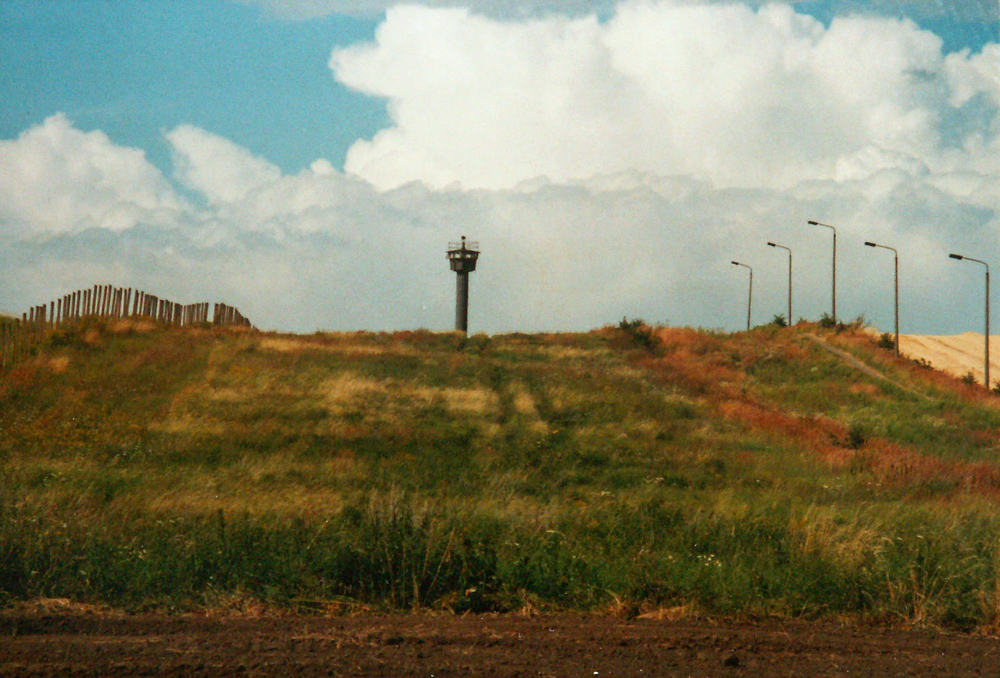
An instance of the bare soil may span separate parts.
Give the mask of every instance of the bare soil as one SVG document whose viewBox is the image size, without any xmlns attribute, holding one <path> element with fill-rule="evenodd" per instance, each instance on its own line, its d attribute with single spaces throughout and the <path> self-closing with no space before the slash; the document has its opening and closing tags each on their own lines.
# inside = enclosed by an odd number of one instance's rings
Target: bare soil
<svg viewBox="0 0 1000 678">
<path fill-rule="evenodd" d="M 0 676 L 339 676 L 444 678 L 458 676 L 546 676 L 599 678 L 661 676 L 755 677 L 900 676 L 996 676 L 1000 671 L 1000 640 L 994 637 L 918 629 L 802 621 L 721 622 L 578 615 L 443 615 L 427 614 L 316 616 L 234 616 L 71 614 L 19 610 L 0 613 Z"/>
<path fill-rule="evenodd" d="M 924 360 L 937 369 L 961 378 L 971 372 L 981 384 L 983 374 L 985 344 L 983 334 L 970 333 L 946 336 L 900 335 L 900 351 L 904 356 L 918 360 Z M 990 335 L 991 374 L 1000 375 L 1000 349 L 1000 336 Z"/>
</svg>

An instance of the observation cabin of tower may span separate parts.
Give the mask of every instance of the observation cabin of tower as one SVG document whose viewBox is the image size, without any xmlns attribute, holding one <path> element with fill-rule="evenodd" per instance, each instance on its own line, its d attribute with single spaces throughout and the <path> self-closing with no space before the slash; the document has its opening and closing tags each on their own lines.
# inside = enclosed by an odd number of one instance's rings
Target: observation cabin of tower
<svg viewBox="0 0 1000 678">
<path fill-rule="evenodd" d="M 449 243 L 449 248 L 447 252 L 447 257 L 450 262 L 451 270 L 457 273 L 467 273 L 475 271 L 479 253 L 479 246 L 478 242 L 468 242 L 463 235 L 460 243 Z"/>
</svg>

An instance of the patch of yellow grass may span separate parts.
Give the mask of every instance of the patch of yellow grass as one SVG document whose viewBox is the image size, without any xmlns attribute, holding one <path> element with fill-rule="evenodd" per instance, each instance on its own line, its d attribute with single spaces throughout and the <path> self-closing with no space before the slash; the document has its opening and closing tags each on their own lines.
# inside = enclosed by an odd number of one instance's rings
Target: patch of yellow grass
<svg viewBox="0 0 1000 678">
<path fill-rule="evenodd" d="M 485 415 L 495 411 L 499 402 L 497 395 L 489 389 L 480 387 L 466 388 L 452 387 L 440 388 L 423 385 L 416 382 L 406 382 L 392 379 L 378 380 L 351 372 L 343 372 L 325 381 L 319 388 L 322 399 L 334 410 L 340 410 L 347 406 L 363 404 L 365 400 L 376 394 L 387 396 L 389 401 L 382 409 L 405 410 L 430 406 L 439 403 L 450 412 L 457 414 L 472 414 Z"/>
<path fill-rule="evenodd" d="M 534 399 L 530 393 L 520 385 L 514 389 L 514 396 L 513 400 L 516 411 L 520 414 L 535 418 L 539 417 Z"/>
<path fill-rule="evenodd" d="M 384 392 L 389 390 L 390 382 L 377 380 L 360 375 L 353 372 L 344 371 L 325 381 L 318 390 L 328 404 L 338 407 L 377 392 Z"/>
<path fill-rule="evenodd" d="M 259 345 L 260 349 L 286 353 L 306 350 L 323 351 L 351 356 L 408 355 L 415 355 L 416 351 L 411 347 L 398 342 L 387 345 L 372 343 L 366 343 L 363 338 L 350 335 L 318 335 L 297 337 L 291 336 L 268 336 L 261 339 Z"/>
<path fill-rule="evenodd" d="M 301 338 L 281 337 L 268 337 L 260 340 L 260 347 L 265 350 L 269 350 L 279 352 L 290 352 L 299 351 L 305 348 L 313 348 L 315 345 Z"/>
<path fill-rule="evenodd" d="M 432 404 L 440 399 L 443 405 L 449 412 L 457 414 L 473 414 L 484 415 L 496 411 L 499 401 L 497 395 L 491 390 L 484 388 L 437 388 L 423 386 L 400 389 L 400 395 L 405 398 L 411 398 L 421 400 L 427 404 Z"/>
<path fill-rule="evenodd" d="M 251 397 L 252 393 L 246 389 L 226 388 L 213 388 L 207 387 L 203 389 L 198 389 L 199 393 L 209 400 L 225 402 L 242 402 L 247 400 Z"/>
<path fill-rule="evenodd" d="M 792 519 L 789 529 L 792 534 L 797 536 L 799 547 L 804 553 L 817 552 L 836 562 L 851 566 L 859 564 L 870 555 L 882 549 L 886 538 L 879 529 L 878 521 L 872 522 L 871 518 L 856 517 L 848 522 L 833 512 L 813 507 L 806 511 L 804 515 Z"/>
<path fill-rule="evenodd" d="M 227 433 L 228 429 L 225 425 L 219 422 L 195 417 L 188 414 L 175 417 L 169 417 L 162 421 L 149 423 L 149 430 L 172 434 L 197 434 L 220 435 Z"/>
<path fill-rule="evenodd" d="M 516 411 L 530 420 L 530 425 L 533 430 L 539 433 L 547 433 L 549 429 L 547 423 L 541 419 L 536 406 L 534 398 L 528 390 L 521 384 L 515 384 L 512 386 L 513 396 L 513 403 Z"/>
<path fill-rule="evenodd" d="M 60 356 L 52 359 L 49 362 L 49 366 L 53 373 L 59 374 L 64 373 L 70 364 L 70 358 L 67 356 Z"/>
</svg>

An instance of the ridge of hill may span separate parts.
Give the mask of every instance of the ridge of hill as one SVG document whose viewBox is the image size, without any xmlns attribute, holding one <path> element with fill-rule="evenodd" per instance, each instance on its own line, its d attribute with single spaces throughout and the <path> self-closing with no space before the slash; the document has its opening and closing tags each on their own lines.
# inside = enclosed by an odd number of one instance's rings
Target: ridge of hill
<svg viewBox="0 0 1000 678">
<path fill-rule="evenodd" d="M 1000 522 L 995 511 L 1000 485 L 998 400 L 980 389 L 876 347 L 872 337 L 854 328 L 764 327 L 735 334 L 623 324 L 578 334 L 473 336 L 426 332 L 291 335 L 94 321 L 59 330 L 35 356 L 0 377 L 0 599 L 11 602 L 49 596 L 134 609 L 275 607 L 325 611 L 363 606 L 489 611 L 559 608 L 614 611 L 625 614 L 838 615 L 996 629 L 1000 620 Z"/>
</svg>

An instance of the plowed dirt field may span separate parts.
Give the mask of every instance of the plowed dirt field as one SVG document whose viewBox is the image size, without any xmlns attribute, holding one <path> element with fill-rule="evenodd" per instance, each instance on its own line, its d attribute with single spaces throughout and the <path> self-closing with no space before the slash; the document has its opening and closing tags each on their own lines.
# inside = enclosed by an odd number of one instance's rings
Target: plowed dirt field
<svg viewBox="0 0 1000 678">
<path fill-rule="evenodd" d="M 902 676 L 997 676 L 1000 669 L 1000 641 L 993 637 L 921 630 L 800 622 L 720 623 L 572 615 L 538 615 L 460 616 L 421 614 L 318 617 L 248 617 L 75 615 L 21 612 L 0 613 L 0 676 L 338 676 L 393 677 L 546 676 L 603 678 L 661 676 L 755 677 Z"/>
</svg>

